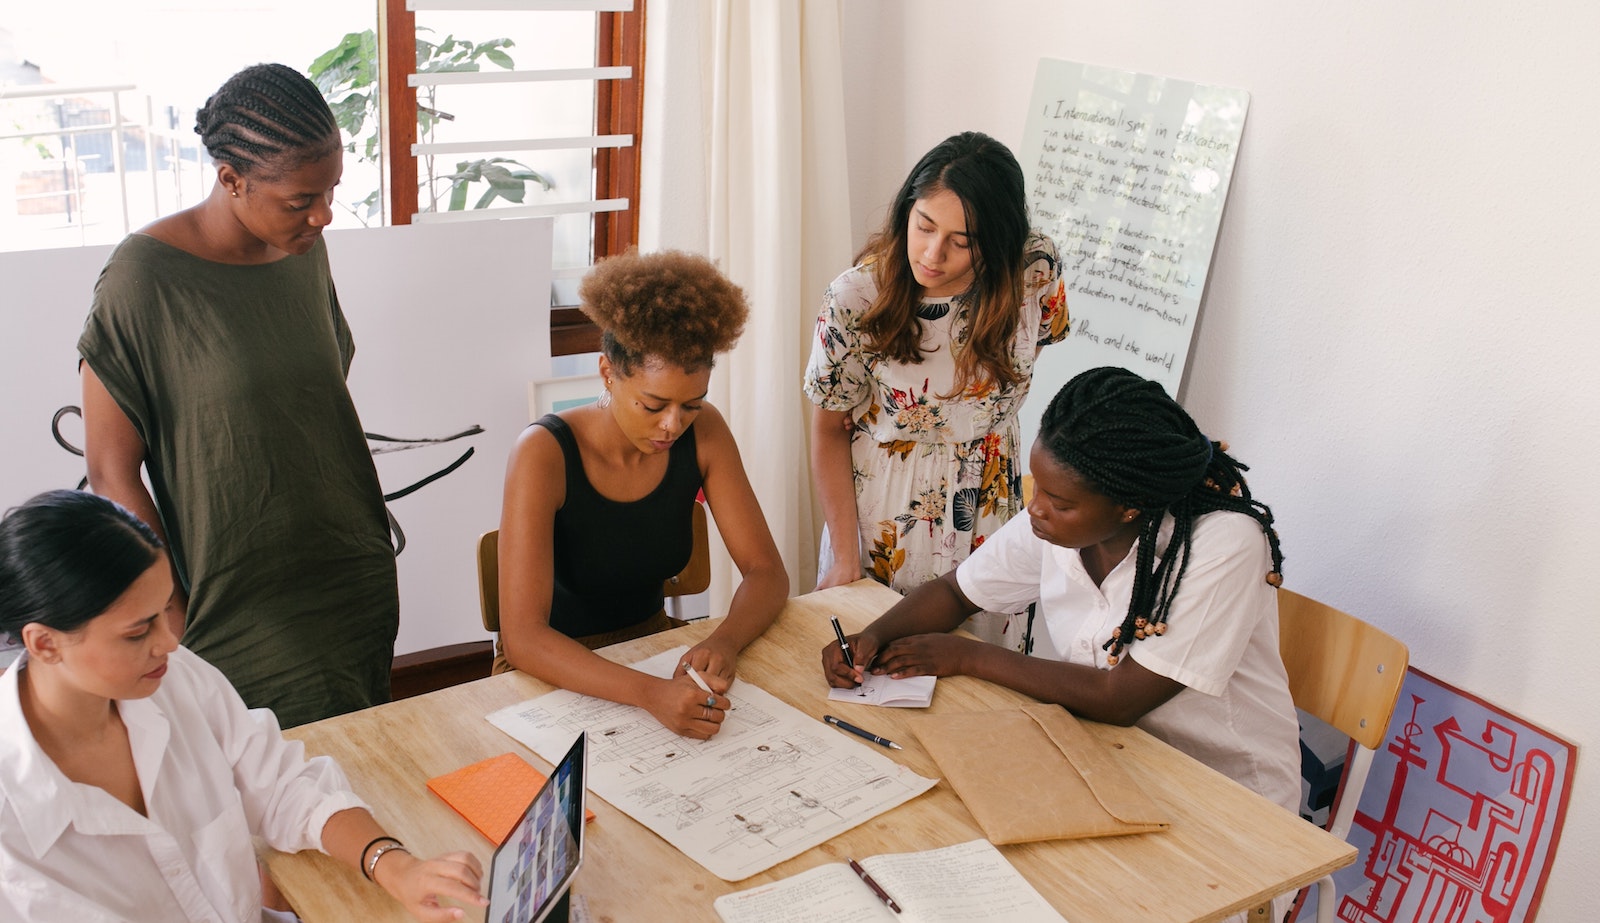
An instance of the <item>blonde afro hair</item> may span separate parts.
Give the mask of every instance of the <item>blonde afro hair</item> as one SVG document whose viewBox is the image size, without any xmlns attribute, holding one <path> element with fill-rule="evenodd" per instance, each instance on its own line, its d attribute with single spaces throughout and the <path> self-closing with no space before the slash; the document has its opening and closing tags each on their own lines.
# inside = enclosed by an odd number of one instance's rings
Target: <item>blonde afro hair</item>
<svg viewBox="0 0 1600 923">
<path fill-rule="evenodd" d="M 716 355 L 731 348 L 741 335 L 749 310 L 743 290 L 728 280 L 706 257 L 682 251 L 666 251 L 644 254 L 632 251 L 603 260 L 588 273 L 580 287 L 581 310 L 602 330 L 602 350 L 623 375 L 631 375 L 646 359 L 658 359 L 692 372 L 712 366 Z"/>
</svg>

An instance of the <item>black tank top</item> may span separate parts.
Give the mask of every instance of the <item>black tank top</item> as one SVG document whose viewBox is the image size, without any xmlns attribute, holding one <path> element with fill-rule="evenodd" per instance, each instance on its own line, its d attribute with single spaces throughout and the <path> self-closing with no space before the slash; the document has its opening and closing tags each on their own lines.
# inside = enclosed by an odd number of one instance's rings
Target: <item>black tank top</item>
<svg viewBox="0 0 1600 923">
<path fill-rule="evenodd" d="M 693 547 L 692 508 L 702 485 L 692 424 L 672 446 L 665 476 L 653 491 L 635 502 L 619 502 L 600 495 L 586 478 L 575 436 L 565 421 L 551 413 L 535 422 L 555 435 L 565 458 L 565 501 L 554 517 L 554 585 L 550 626 L 572 638 L 631 627 L 658 613 L 663 607 L 662 584 L 687 566 Z"/>
</svg>

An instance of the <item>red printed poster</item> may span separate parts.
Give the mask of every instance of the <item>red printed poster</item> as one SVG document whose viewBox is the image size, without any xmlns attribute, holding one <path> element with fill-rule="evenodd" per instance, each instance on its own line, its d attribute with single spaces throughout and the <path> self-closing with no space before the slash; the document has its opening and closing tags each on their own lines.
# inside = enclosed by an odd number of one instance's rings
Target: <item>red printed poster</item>
<svg viewBox="0 0 1600 923">
<path fill-rule="evenodd" d="M 1571 785 L 1575 747 L 1547 731 L 1414 669 L 1409 670 L 1386 741 L 1377 753 L 1348 839 L 1361 851 L 1356 863 L 1335 874 L 1339 923 L 1519 923 L 1533 919 L 1559 837 Z M 1315 889 L 1296 919 L 1306 922 L 1315 918 Z"/>
</svg>

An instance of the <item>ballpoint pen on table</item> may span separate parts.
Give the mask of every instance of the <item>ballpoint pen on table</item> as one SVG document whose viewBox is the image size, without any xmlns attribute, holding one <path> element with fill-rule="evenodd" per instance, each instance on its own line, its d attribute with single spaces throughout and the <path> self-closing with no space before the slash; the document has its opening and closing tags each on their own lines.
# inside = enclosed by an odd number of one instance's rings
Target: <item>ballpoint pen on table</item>
<svg viewBox="0 0 1600 923">
<path fill-rule="evenodd" d="M 901 908 L 894 900 L 866 871 L 863 867 L 852 858 L 847 858 L 847 862 L 850 867 L 867 886 L 873 891 L 875 895 L 897 914 L 902 912 Z"/>
<path fill-rule="evenodd" d="M 852 652 L 843 632 L 839 621 L 837 617 L 831 617 L 831 622 L 846 663 L 849 668 L 855 670 L 855 665 Z"/>
<path fill-rule="evenodd" d="M 843 721 L 833 715 L 824 715 L 822 720 L 840 729 L 856 735 L 886 747 L 898 750 L 904 749 L 901 746 L 885 738 Z"/>
</svg>

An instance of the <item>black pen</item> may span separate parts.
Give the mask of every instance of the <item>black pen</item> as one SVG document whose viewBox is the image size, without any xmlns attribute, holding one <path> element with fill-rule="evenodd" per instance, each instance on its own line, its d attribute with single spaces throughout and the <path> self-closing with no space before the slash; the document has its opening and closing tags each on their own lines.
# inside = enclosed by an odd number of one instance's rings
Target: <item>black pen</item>
<svg viewBox="0 0 1600 923">
<path fill-rule="evenodd" d="M 853 670 L 855 669 L 852 652 L 843 632 L 838 617 L 831 617 L 831 622 L 846 663 L 849 668 Z"/>
<path fill-rule="evenodd" d="M 883 746 L 898 750 L 903 750 L 901 746 L 887 739 L 843 721 L 833 715 L 824 715 L 822 720 L 842 730 L 849 732 Z"/>
<path fill-rule="evenodd" d="M 903 913 L 900 907 L 893 899 L 866 871 L 863 867 L 852 858 L 847 858 L 847 862 L 850 867 L 858 876 L 875 894 L 881 900 L 896 914 Z"/>
</svg>

